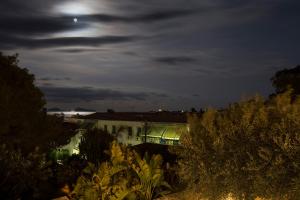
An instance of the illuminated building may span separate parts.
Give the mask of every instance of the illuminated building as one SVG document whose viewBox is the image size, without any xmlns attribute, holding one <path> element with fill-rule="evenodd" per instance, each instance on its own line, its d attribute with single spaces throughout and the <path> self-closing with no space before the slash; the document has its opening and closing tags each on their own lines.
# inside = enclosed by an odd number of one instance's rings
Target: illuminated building
<svg viewBox="0 0 300 200">
<path fill-rule="evenodd" d="M 137 113 L 131 113 L 123 112 L 119 113 L 111 112 L 105 113 L 94 113 L 90 115 L 76 117 L 72 116 L 65 117 L 65 121 L 79 124 L 82 128 L 78 130 L 78 134 L 71 138 L 70 143 L 60 148 L 59 151 L 67 151 L 71 154 L 79 153 L 78 145 L 79 145 L 81 137 L 85 130 L 85 127 L 90 127 L 103 130 L 114 136 L 117 140 L 120 143 L 131 146 L 143 143 L 152 143 L 166 145 L 178 145 L 180 144 L 179 140 L 182 133 L 186 132 L 188 128 L 186 113 L 178 112 L 159 112 Z"/>
</svg>

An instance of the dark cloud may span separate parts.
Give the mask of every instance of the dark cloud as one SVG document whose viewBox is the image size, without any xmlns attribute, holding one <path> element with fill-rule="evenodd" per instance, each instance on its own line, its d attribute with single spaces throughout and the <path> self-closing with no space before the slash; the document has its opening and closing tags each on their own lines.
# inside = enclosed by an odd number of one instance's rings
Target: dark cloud
<svg viewBox="0 0 300 200">
<path fill-rule="evenodd" d="M 15 0 L 2 0 L 0 6 L 0 11 L 2 14 L 3 16 L 3 14 L 8 15 L 15 15 L 23 10 L 24 10 L 28 11 L 27 10 L 24 6 L 24 4 L 17 3 L 17 1 Z M 12 13 L 11 11 L 13 10 L 17 13 Z M 24 14 L 24 12 L 21 13 Z"/>
<path fill-rule="evenodd" d="M 133 100 L 144 101 L 151 96 L 161 97 L 165 97 L 165 95 L 157 93 L 152 92 L 148 93 L 142 92 L 129 92 L 117 90 L 109 89 L 102 89 L 90 87 L 50 87 L 40 86 L 41 90 L 43 91 L 45 95 L 47 100 L 51 102 L 67 103 L 76 102 L 87 102 L 107 100 Z"/>
<path fill-rule="evenodd" d="M 4 34 L 24 36 L 29 36 L 31 37 L 37 35 L 50 34 L 67 31 L 77 30 L 85 28 L 89 25 L 88 24 L 80 23 L 73 23 L 73 18 L 69 17 L 61 17 L 39 16 L 33 16 L 35 17 L 27 16 L 21 16 L 5 17 L 5 16 L 0 18 L 0 33 Z"/>
<path fill-rule="evenodd" d="M 176 18 L 191 15 L 193 14 L 197 11 L 193 10 L 165 10 L 161 11 L 155 11 L 150 13 L 142 14 L 131 16 L 123 16 L 113 15 L 103 14 L 85 15 L 81 15 L 77 17 L 82 21 L 93 21 L 111 23 L 115 22 L 130 23 L 147 23 L 156 22 L 173 19 Z"/>
<path fill-rule="evenodd" d="M 162 57 L 156 58 L 153 60 L 159 63 L 170 65 L 186 64 L 191 63 L 195 63 L 197 60 L 195 58 L 183 56 L 179 56 L 175 57 Z"/>
<path fill-rule="evenodd" d="M 67 87 L 41 87 L 41 89 L 44 93 L 48 101 L 57 102 L 89 102 L 93 101 L 110 100 L 144 100 L 147 98 L 147 94 L 143 93 L 135 93 L 125 92 L 109 89 L 96 89 L 88 87 L 71 88 Z"/>
<path fill-rule="evenodd" d="M 129 21 L 136 22 L 155 22 L 159 21 L 172 19 L 184 16 L 187 16 L 195 13 L 195 11 L 193 10 L 167 10 L 163 11 L 159 11 L 148 14 L 143 15 L 139 15 L 131 18 Z"/>
<path fill-rule="evenodd" d="M 68 0 L 42 0 L 44 1 L 38 0 L 1 0 L 0 8 L 1 14 L 3 14 L 13 16 L 22 16 L 26 15 L 25 17 L 29 15 L 33 16 L 34 15 L 39 15 L 44 12 L 48 10 L 54 5 L 58 3 L 66 2 Z"/>
<path fill-rule="evenodd" d="M 36 80 L 45 81 L 58 81 L 71 80 L 71 78 L 69 77 L 64 77 L 60 78 L 56 77 L 43 77 Z"/>
<path fill-rule="evenodd" d="M 64 0 L 42 0 L 44 1 L 36 0 L 28 0 L 24 1 L 18 0 L 1 0 L 0 7 L 0 34 L 12 36 L 13 35 L 23 37 L 31 38 L 37 36 L 49 35 L 54 33 L 58 33 L 67 31 L 80 30 L 87 27 L 89 24 L 79 23 L 75 24 L 71 16 L 52 15 L 50 11 L 55 4 L 64 2 Z"/>
<path fill-rule="evenodd" d="M 158 93 L 152 92 L 148 93 L 151 94 L 153 96 L 160 97 L 161 98 L 165 98 L 170 97 L 166 94 Z"/>
<path fill-rule="evenodd" d="M 65 47 L 78 46 L 83 46 L 98 47 L 102 45 L 111 44 L 115 44 L 129 42 L 134 41 L 141 38 L 142 37 L 134 36 L 111 36 L 89 37 L 63 37 L 59 38 L 37 39 L 33 39 L 17 37 L 3 36 L 0 35 L 0 48 L 5 49 L 25 48 L 29 49 L 46 48 Z"/>
<path fill-rule="evenodd" d="M 53 50 L 56 52 L 69 53 L 71 54 L 76 53 L 90 52 L 93 52 L 102 51 L 101 49 L 89 48 L 69 48 L 67 49 L 57 49 Z"/>
</svg>

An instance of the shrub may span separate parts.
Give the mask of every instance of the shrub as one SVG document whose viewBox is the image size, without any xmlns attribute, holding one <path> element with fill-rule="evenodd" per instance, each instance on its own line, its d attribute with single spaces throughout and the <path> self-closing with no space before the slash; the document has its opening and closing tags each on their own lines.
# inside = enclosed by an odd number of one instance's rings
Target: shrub
<svg viewBox="0 0 300 200">
<path fill-rule="evenodd" d="M 252 99 L 231 105 L 226 109 L 219 111 L 211 109 L 204 113 L 202 117 L 191 116 L 189 120 L 190 126 L 190 131 L 182 136 L 181 141 L 183 147 L 183 151 L 178 152 L 180 158 L 181 174 L 183 179 L 190 182 L 190 186 L 195 188 L 207 198 L 212 199 L 220 199 L 230 194 L 237 199 L 255 199 L 256 197 L 280 199 L 299 199 L 299 192 L 300 162 L 300 99 L 291 100 L 291 91 L 281 94 L 266 102 L 260 97 L 256 97 Z"/>
<path fill-rule="evenodd" d="M 80 155 L 86 159 L 86 160 L 95 164 L 98 164 L 104 161 L 109 160 L 109 155 L 104 151 L 108 151 L 112 142 L 114 139 L 114 137 L 108 133 L 102 130 L 98 129 L 88 129 L 83 135 L 83 136 L 79 145 Z"/>
<path fill-rule="evenodd" d="M 30 154 L 25 157 L 19 151 L 15 151 L 11 149 L 8 149 L 5 145 L 1 145 L 0 148 L 0 189 L 1 199 L 45 199 L 50 198 L 51 192 L 53 192 L 49 181 L 52 177 L 52 172 L 50 166 L 51 163 L 47 162 L 44 155 L 37 150 Z"/>
<path fill-rule="evenodd" d="M 129 199 L 150 200 L 164 192 L 163 187 L 168 187 L 168 184 L 164 180 L 164 174 L 161 167 L 162 163 L 162 158 L 158 155 L 153 155 L 151 159 L 147 158 L 147 156 L 142 160 L 138 154 L 115 143 L 113 143 L 110 152 L 111 156 L 109 162 L 103 162 L 99 167 L 95 167 L 95 165 L 91 164 L 83 171 L 84 175 L 79 178 L 75 187 L 74 192 L 75 199 L 91 200 L 98 199 Z"/>
</svg>

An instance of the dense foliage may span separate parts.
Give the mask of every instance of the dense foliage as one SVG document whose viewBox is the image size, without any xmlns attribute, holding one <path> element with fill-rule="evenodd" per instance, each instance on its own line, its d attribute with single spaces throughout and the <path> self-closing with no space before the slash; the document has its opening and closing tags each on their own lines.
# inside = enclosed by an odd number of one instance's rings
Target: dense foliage
<svg viewBox="0 0 300 200">
<path fill-rule="evenodd" d="M 102 163 L 98 168 L 91 164 L 83 172 L 85 173 L 78 180 L 77 184 L 73 193 L 74 199 L 89 200 L 124 199 L 129 199 L 150 200 L 159 195 L 164 191 L 163 188 L 169 188 L 168 184 L 164 180 L 164 172 L 162 168 L 162 158 L 158 155 L 153 155 L 151 159 L 146 156 L 143 160 L 137 153 L 115 143 L 113 143 L 110 152 L 110 160 Z"/>
<path fill-rule="evenodd" d="M 54 181 L 56 188 L 60 188 L 66 185 L 67 185 L 71 188 L 75 186 L 78 177 L 82 174 L 82 170 L 87 166 L 88 162 L 84 159 L 83 159 L 78 155 L 73 155 L 66 158 L 68 159 L 62 160 L 62 164 L 54 163 L 53 163 L 51 167 L 53 172 Z"/>
<path fill-rule="evenodd" d="M 300 65 L 299 65 L 294 68 L 290 69 L 286 69 L 276 72 L 276 73 L 272 78 L 272 83 L 275 88 L 277 93 L 281 93 L 286 91 L 290 88 L 294 89 L 293 90 L 293 94 L 298 95 L 300 95 Z"/>
<path fill-rule="evenodd" d="M 46 157 L 37 150 L 36 150 L 25 157 L 18 151 L 14 151 L 8 148 L 3 144 L 0 148 L 0 189 L 1 199 L 44 199 L 49 197 L 53 192 L 51 189 L 50 181 L 52 177 L 52 171 L 50 167 L 50 163 L 46 161 Z"/>
<path fill-rule="evenodd" d="M 219 111 L 211 109 L 204 113 L 202 117 L 191 116 L 189 120 L 190 126 L 190 131 L 181 138 L 181 142 L 184 148 L 178 155 L 182 158 L 180 164 L 182 168 L 182 177 L 189 182 L 191 187 L 193 187 L 205 197 L 212 199 L 220 199 L 230 194 L 238 199 L 254 199 L 258 197 L 277 199 L 286 199 L 295 200 L 299 199 L 300 159 L 300 99 L 291 100 L 291 91 L 278 95 L 267 102 L 265 102 L 260 96 L 252 99 L 231 105 L 226 109 Z"/>
<path fill-rule="evenodd" d="M 55 188 L 55 173 L 56 169 L 47 158 L 46 154 L 53 148 L 66 143 L 69 138 L 74 134 L 77 127 L 69 124 L 63 124 L 62 119 L 52 116 L 47 116 L 44 110 L 45 102 L 43 94 L 34 84 L 34 76 L 29 73 L 27 69 L 23 69 L 18 66 L 18 62 L 17 55 L 11 56 L 4 56 L 0 51 L 0 128 L 0 189 L 1 199 L 49 199 Z"/>
<path fill-rule="evenodd" d="M 114 138 L 112 135 L 100 129 L 88 129 L 83 135 L 81 139 L 81 141 L 79 145 L 80 155 L 81 155 L 88 161 L 93 163 L 97 165 L 98 164 L 104 161 L 109 160 L 109 155 L 106 151 L 110 150 L 110 145 Z"/>
<path fill-rule="evenodd" d="M 11 56 L 4 56 L 0 51 L 0 111 L 1 109 L 0 118 L 0 141 L 13 148 L 22 150 L 22 153 L 26 154 L 34 151 L 34 150 L 38 145 L 41 151 L 46 152 L 51 148 L 57 139 L 63 135 L 68 135 L 66 134 L 62 134 L 62 120 L 52 116 L 47 116 L 43 109 L 45 105 L 45 100 L 42 93 L 34 84 L 34 75 L 28 73 L 28 69 L 23 69 L 18 66 L 18 62 L 17 55 Z"/>
</svg>

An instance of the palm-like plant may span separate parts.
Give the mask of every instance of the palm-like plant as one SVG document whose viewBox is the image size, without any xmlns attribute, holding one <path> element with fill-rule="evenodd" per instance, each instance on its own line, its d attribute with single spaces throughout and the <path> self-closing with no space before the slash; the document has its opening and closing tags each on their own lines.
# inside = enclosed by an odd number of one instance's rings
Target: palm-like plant
<svg viewBox="0 0 300 200">
<path fill-rule="evenodd" d="M 158 195 L 160 195 L 164 192 L 158 190 L 162 187 L 165 187 L 169 189 L 171 188 L 168 183 L 164 181 L 164 172 L 162 168 L 162 157 L 159 155 L 153 155 L 151 159 L 150 160 L 147 153 L 144 158 L 145 159 L 141 159 L 141 158 L 135 151 L 134 154 L 136 163 L 131 163 L 131 167 L 135 172 L 139 179 L 139 188 L 138 192 L 140 196 L 140 198 L 146 200 L 150 200 L 154 197 Z"/>
<path fill-rule="evenodd" d="M 120 146 L 113 142 L 111 150 L 111 158 L 110 162 L 105 162 L 101 164 L 98 168 L 93 164 L 90 163 L 87 168 L 85 168 L 83 172 L 86 176 L 81 176 L 78 180 L 75 188 L 73 192 L 75 194 L 75 198 L 78 199 L 87 200 L 110 199 L 122 185 L 120 184 L 124 181 L 116 180 L 122 178 L 122 173 L 126 172 L 127 168 L 125 161 L 125 158 L 122 151 Z"/>
<path fill-rule="evenodd" d="M 97 169 L 92 163 L 83 171 L 88 176 L 81 176 L 78 180 L 77 184 L 74 190 L 75 199 L 88 200 L 103 200 L 110 199 L 108 200 L 136 199 L 151 200 L 155 196 L 162 194 L 162 190 L 158 190 L 163 186 L 168 187 L 170 186 L 164 181 L 163 170 L 161 169 L 162 159 L 160 155 L 155 155 L 149 160 L 147 156 L 143 159 L 135 152 L 127 149 L 114 142 L 110 151 L 111 157 L 110 161 L 102 163 Z"/>
</svg>

